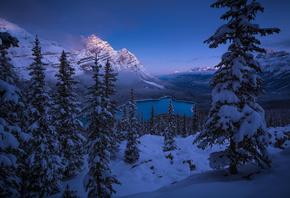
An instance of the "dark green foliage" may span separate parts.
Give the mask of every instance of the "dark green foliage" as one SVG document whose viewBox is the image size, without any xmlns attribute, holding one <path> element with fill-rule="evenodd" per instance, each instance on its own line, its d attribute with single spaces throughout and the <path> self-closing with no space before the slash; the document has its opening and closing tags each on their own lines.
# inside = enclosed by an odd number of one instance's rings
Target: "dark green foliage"
<svg viewBox="0 0 290 198">
<path fill-rule="evenodd" d="M 163 136 L 164 134 L 164 145 L 163 150 L 164 152 L 174 150 L 176 149 L 175 140 L 174 141 L 175 133 L 175 127 L 173 113 L 173 108 L 171 100 L 170 99 L 169 104 L 167 119 L 167 126 L 165 130 Z"/>
<path fill-rule="evenodd" d="M 136 118 L 136 109 L 137 111 L 136 103 L 134 99 L 134 94 L 133 89 L 131 89 L 129 107 L 129 126 L 127 143 L 124 155 L 124 161 L 127 163 L 134 163 L 139 160 L 140 155 L 139 154 L 140 150 L 138 148 L 137 137 L 138 139 L 138 124 Z"/>
<path fill-rule="evenodd" d="M 152 104 L 151 111 L 151 116 L 149 120 L 148 121 L 148 133 L 152 135 L 158 135 L 156 134 L 160 133 L 160 131 L 158 132 L 157 128 L 156 124 L 157 125 L 156 121 L 155 114 L 154 106 Z"/>
<path fill-rule="evenodd" d="M 64 192 L 61 197 L 62 198 L 79 198 L 81 197 L 77 196 L 77 191 L 74 191 L 70 190 L 70 187 L 68 183 L 66 186 L 66 188 Z"/>
<path fill-rule="evenodd" d="M 8 54 L 7 49 L 9 49 L 11 47 L 18 47 L 18 42 L 17 38 L 11 36 L 9 33 L 5 32 L 0 32 L 1 43 L 3 43 L 0 46 L 0 79 L 10 84 L 14 84 L 14 80 L 16 76 L 13 69 L 14 69 L 14 66 L 10 63 L 8 62 L 12 59 L 10 58 L 5 56 Z"/>
<path fill-rule="evenodd" d="M 184 139 L 185 138 L 188 136 L 187 129 L 186 115 L 185 112 L 183 117 L 182 130 L 181 135 Z"/>
<path fill-rule="evenodd" d="M 40 45 L 38 38 L 36 37 L 34 49 L 32 49 L 34 58 L 33 62 L 29 67 L 31 79 L 30 80 L 28 96 L 29 103 L 26 111 L 28 115 L 23 119 L 27 119 L 27 127 L 26 129 L 27 133 L 31 134 L 33 138 L 30 140 L 25 163 L 25 171 L 22 176 L 25 180 L 23 187 L 23 192 L 25 197 L 30 197 L 34 196 L 41 197 L 49 195 L 60 191 L 61 187 L 61 175 L 60 171 L 61 165 L 61 160 L 59 156 L 59 143 L 57 140 L 57 135 L 54 128 L 50 123 L 51 119 L 48 113 L 48 108 L 50 104 L 50 99 L 45 89 L 45 68 L 41 60 L 42 58 Z"/>
<path fill-rule="evenodd" d="M 71 67 L 67 60 L 66 53 L 63 51 L 60 58 L 60 66 L 58 74 L 56 76 L 58 80 L 56 84 L 57 90 L 54 95 L 53 108 L 53 124 L 55 127 L 57 133 L 61 148 L 61 155 L 63 167 L 62 173 L 64 177 L 74 176 L 80 173 L 84 168 L 84 150 L 83 146 L 85 139 L 81 134 L 82 128 L 82 124 L 77 118 L 80 114 L 79 103 L 76 98 L 77 98 L 76 94 L 73 91 L 73 86 L 78 83 L 72 78 L 75 69 Z"/>
<path fill-rule="evenodd" d="M 120 140 L 125 140 L 127 139 L 127 135 L 129 127 L 129 121 L 127 113 L 127 106 L 126 103 L 123 107 L 123 111 L 121 120 L 120 121 Z"/>
<path fill-rule="evenodd" d="M 97 54 L 95 60 L 95 64 L 96 65 L 92 66 L 94 73 L 93 79 L 95 83 L 88 89 L 88 105 L 85 109 L 85 112 L 87 112 L 88 119 L 86 125 L 86 130 L 87 142 L 86 147 L 88 154 L 88 161 L 89 171 L 84 179 L 84 188 L 88 193 L 88 197 L 110 197 L 115 191 L 112 186 L 114 184 L 120 184 L 116 177 L 117 176 L 112 175 L 110 170 L 109 163 L 110 154 L 109 149 L 112 140 L 110 135 L 111 130 L 108 130 L 108 124 L 111 124 L 107 117 L 113 116 L 107 108 L 110 102 L 106 96 L 104 86 L 101 80 L 102 74 L 100 74 L 100 70 L 101 66 L 98 65 L 98 61 Z"/>
<path fill-rule="evenodd" d="M 192 123 L 192 133 L 194 134 L 199 131 L 199 117 L 196 105 L 196 103 L 193 108 L 193 112 Z"/>
<path fill-rule="evenodd" d="M 20 195 L 21 178 L 20 177 L 21 170 L 20 166 L 21 166 L 19 158 L 22 151 L 21 149 L 21 145 L 24 141 L 23 140 L 25 134 L 20 131 L 22 130 L 18 127 L 16 113 L 16 107 L 21 106 L 20 99 L 20 90 L 16 87 L 14 83 L 14 79 L 15 75 L 13 70 L 13 66 L 9 63 L 10 59 L 6 57 L 7 53 L 7 49 L 11 47 L 17 47 L 18 40 L 14 37 L 7 33 L 0 32 L 0 54 L 1 52 L 0 61 L 0 197 L 19 197 Z"/>
<path fill-rule="evenodd" d="M 115 88 L 115 83 L 118 79 L 116 78 L 118 74 L 114 72 L 111 65 L 107 59 L 107 61 L 105 66 L 105 70 L 103 78 L 103 87 L 104 93 L 103 91 L 104 97 L 104 106 L 109 113 L 106 114 L 107 119 L 106 124 L 107 129 L 105 129 L 109 132 L 110 138 L 110 146 L 109 144 L 110 157 L 112 158 L 116 157 L 116 153 L 119 151 L 120 141 L 118 137 L 117 131 L 115 127 L 116 121 L 116 120 L 115 116 L 117 111 L 119 111 L 118 106 L 118 102 L 111 97 L 117 92 Z"/>
</svg>

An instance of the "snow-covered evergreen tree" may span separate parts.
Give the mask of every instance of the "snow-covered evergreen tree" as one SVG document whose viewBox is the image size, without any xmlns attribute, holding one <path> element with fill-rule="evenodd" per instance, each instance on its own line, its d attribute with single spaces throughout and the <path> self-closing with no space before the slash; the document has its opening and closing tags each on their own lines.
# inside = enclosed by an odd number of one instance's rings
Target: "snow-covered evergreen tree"
<svg viewBox="0 0 290 198">
<path fill-rule="evenodd" d="M 103 78 L 103 85 L 105 102 L 104 104 L 109 113 L 106 114 L 107 118 L 106 121 L 106 125 L 107 129 L 105 129 L 109 131 L 111 141 L 109 146 L 110 156 L 112 158 L 116 157 L 116 154 L 119 150 L 120 142 L 115 125 L 116 125 L 116 120 L 115 116 L 117 111 L 118 111 L 118 102 L 114 99 L 111 97 L 117 92 L 115 88 L 115 84 L 114 84 L 117 80 L 116 75 L 117 77 L 118 73 L 115 73 L 108 59 L 105 66 L 105 70 Z"/>
<path fill-rule="evenodd" d="M 155 124 L 156 135 L 160 135 L 161 136 L 163 135 L 165 130 L 167 127 L 167 117 L 163 115 L 165 115 L 166 114 L 162 114 L 158 113 L 159 114 L 155 117 L 155 121 L 156 125 Z M 176 133 L 175 131 L 174 134 Z"/>
<path fill-rule="evenodd" d="M 138 139 L 138 124 L 136 118 L 136 109 L 137 111 L 136 103 L 134 99 L 134 93 L 132 88 L 130 93 L 129 112 L 129 126 L 127 143 L 124 155 L 124 161 L 127 163 L 134 163 L 139 160 L 140 155 L 139 154 L 140 150 L 138 148 L 137 137 Z"/>
<path fill-rule="evenodd" d="M 186 114 L 187 113 L 184 113 L 182 126 L 181 135 L 184 139 L 185 138 L 188 136 L 187 129 Z"/>
<path fill-rule="evenodd" d="M 121 140 L 123 140 L 127 139 L 127 134 L 129 127 L 129 122 L 127 112 L 127 106 L 126 103 L 123 107 L 122 117 L 120 123 L 120 136 Z"/>
<path fill-rule="evenodd" d="M 199 131 L 199 118 L 197 109 L 196 104 L 195 104 L 193 108 L 193 112 L 192 123 L 192 134 L 194 134 Z"/>
<path fill-rule="evenodd" d="M 19 142 L 15 134 L 20 134 L 21 130 L 19 127 L 9 120 L 8 114 L 14 113 L 5 107 L 10 106 L 18 104 L 20 90 L 16 87 L 0 79 L 0 91 L 1 95 L 0 100 L 0 108 L 1 112 L 0 119 L 0 179 L 1 177 L 0 184 L 0 197 L 18 197 L 19 195 L 21 181 L 19 173 L 17 169 L 18 168 L 17 155 L 19 148 Z"/>
<path fill-rule="evenodd" d="M 152 105 L 150 115 L 151 115 L 149 120 L 148 121 L 148 130 L 149 134 L 153 135 L 157 135 L 159 132 L 157 130 L 156 123 L 157 125 L 155 115 L 154 105 Z"/>
<path fill-rule="evenodd" d="M 254 162 L 263 167 L 270 165 L 271 158 L 266 149 L 269 141 L 264 116 L 264 110 L 257 104 L 257 96 L 263 91 L 262 84 L 263 80 L 255 73 L 262 71 L 260 65 L 254 58 L 250 52 L 265 52 L 265 50 L 259 47 L 260 42 L 254 35 L 266 36 L 268 34 L 278 33 L 280 30 L 276 28 L 260 28 L 258 24 L 252 24 L 258 12 L 263 12 L 263 7 L 255 0 L 248 3 L 248 0 L 219 0 L 210 7 L 223 8 L 227 8 L 230 10 L 221 16 L 221 19 L 229 21 L 220 27 L 205 43 L 210 44 L 209 48 L 215 48 L 222 44 L 229 42 L 228 52 L 223 54 L 221 62 L 216 66 L 218 69 L 214 75 L 211 86 L 213 89 L 210 113 L 203 132 L 197 137 L 196 141 L 200 141 L 199 147 L 204 148 L 209 145 L 218 144 L 224 144 L 227 140 L 230 144 L 226 150 L 218 153 L 212 153 L 210 157 L 210 165 L 214 168 L 220 168 L 226 165 L 230 166 L 229 170 L 231 174 L 237 174 L 237 166 L 246 162 Z M 227 159 L 220 163 L 220 159 Z"/>
<path fill-rule="evenodd" d="M 140 132 L 140 136 L 142 136 L 146 134 L 147 133 L 144 119 L 144 113 L 142 110 L 141 114 L 140 123 L 140 130 L 139 128 Z"/>
<path fill-rule="evenodd" d="M 62 198 L 81 198 L 77 195 L 77 191 L 74 191 L 70 190 L 70 187 L 68 183 L 66 186 L 66 188 L 64 192 L 61 197 Z"/>
<path fill-rule="evenodd" d="M 58 154 L 60 148 L 57 139 L 57 134 L 54 128 L 50 123 L 51 119 L 48 113 L 48 109 L 50 104 L 50 99 L 45 89 L 45 68 L 43 64 L 40 44 L 36 35 L 35 44 L 32 50 L 33 52 L 34 60 L 29 68 L 30 72 L 29 75 L 31 76 L 28 93 L 29 106 L 27 111 L 28 113 L 28 124 L 27 133 L 32 135 L 32 139 L 29 143 L 30 147 L 26 159 L 26 169 L 23 177 L 25 178 L 24 185 L 24 197 L 43 197 L 60 191 L 61 187 L 61 175 L 60 171 L 61 165 L 61 160 Z"/>
<path fill-rule="evenodd" d="M 12 59 L 6 56 L 8 54 L 7 49 L 11 47 L 11 46 L 16 47 L 18 47 L 18 40 L 14 37 L 12 37 L 9 33 L 5 32 L 0 32 L 1 41 L 0 46 L 0 74 L 1 80 L 2 80 L 10 84 L 14 84 L 14 78 L 16 77 L 14 71 L 13 72 L 14 67 L 9 61 Z"/>
<path fill-rule="evenodd" d="M 21 177 L 20 173 L 19 155 L 21 152 L 20 148 L 23 141 L 27 139 L 27 135 L 21 131 L 16 122 L 17 118 L 15 118 L 16 112 L 15 113 L 16 106 L 22 106 L 20 100 L 20 90 L 16 87 L 14 83 L 14 79 L 15 75 L 13 69 L 13 65 L 9 63 L 10 59 L 6 57 L 7 52 L 6 50 L 11 47 L 17 47 L 18 40 L 6 32 L 0 32 L 0 54 L 1 52 L 0 61 L 0 179 L 0 197 L 19 197 L 20 195 Z"/>
<path fill-rule="evenodd" d="M 73 86 L 78 83 L 72 78 L 75 69 L 71 67 L 67 60 L 66 53 L 63 51 L 60 58 L 60 66 L 58 74 L 55 75 L 59 81 L 56 83 L 57 89 L 54 95 L 53 110 L 53 124 L 58 135 L 58 137 L 61 147 L 61 153 L 62 163 L 64 167 L 62 172 L 64 177 L 74 176 L 80 173 L 84 168 L 84 150 L 83 146 L 85 139 L 81 134 L 82 128 L 82 124 L 77 118 L 80 114 L 79 103 L 76 98 L 77 98 L 76 94 L 73 91 Z"/>
<path fill-rule="evenodd" d="M 85 108 L 85 112 L 87 112 L 88 119 L 86 125 L 87 142 L 86 147 L 88 154 L 88 161 L 89 171 L 86 175 L 84 179 L 83 184 L 85 189 L 88 193 L 88 197 L 110 197 L 115 191 L 112 186 L 114 184 L 120 184 L 116 177 L 117 176 L 112 175 L 109 165 L 110 152 L 108 151 L 111 141 L 111 137 L 110 130 L 108 130 L 107 122 L 108 114 L 112 114 L 106 109 L 107 103 L 101 78 L 103 75 L 99 73 L 101 67 L 98 62 L 97 54 L 95 60 L 95 65 L 91 67 L 93 67 L 94 74 L 93 79 L 95 84 L 89 88 L 88 94 L 89 98 L 87 102 L 88 106 Z"/>
<path fill-rule="evenodd" d="M 173 113 L 174 109 L 173 111 L 172 101 L 170 99 L 169 104 L 167 119 L 167 126 L 164 131 L 163 136 L 164 134 L 164 145 L 163 150 L 164 152 L 174 150 L 176 149 L 176 146 L 174 138 L 175 136 L 175 127 Z"/>
<path fill-rule="evenodd" d="M 180 117 L 179 113 L 177 113 L 175 117 L 175 133 L 176 135 L 180 135 L 182 130 L 181 118 Z"/>
</svg>

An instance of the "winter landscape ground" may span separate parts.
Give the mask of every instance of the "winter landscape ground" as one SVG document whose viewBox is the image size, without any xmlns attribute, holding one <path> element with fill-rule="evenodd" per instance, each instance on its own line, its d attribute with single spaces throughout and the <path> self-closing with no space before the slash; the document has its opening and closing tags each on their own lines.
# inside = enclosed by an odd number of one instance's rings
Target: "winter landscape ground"
<svg viewBox="0 0 290 198">
<path fill-rule="evenodd" d="M 214 67 L 195 67 L 183 72 L 165 73 L 156 76 L 150 73 L 136 56 L 125 48 L 116 51 L 111 45 L 94 34 L 69 39 L 76 42 L 71 44 L 74 48 L 65 47 L 56 42 L 42 39 L 40 35 L 34 35 L 19 26 L 0 17 L 0 197 L 43 198 L 98 198 L 121 197 L 143 198 L 152 197 L 202 197 L 242 197 L 256 198 L 273 197 L 290 198 L 290 54 L 286 51 L 276 51 L 263 48 L 260 41 L 266 36 L 279 34 L 282 28 L 261 28 L 255 21 L 257 14 L 264 12 L 264 7 L 255 0 L 218 0 L 211 3 L 211 8 L 222 8 L 221 18 L 224 23 L 218 27 L 212 36 L 203 41 L 210 48 L 222 48 L 226 44 L 226 49 L 220 56 L 220 62 Z M 174 0 L 169 0 L 166 6 L 162 5 L 160 9 L 151 5 L 146 8 L 156 14 L 156 10 L 165 13 L 177 5 L 178 9 L 187 10 L 186 6 Z M 165 62 L 158 59 L 160 66 L 173 62 L 182 63 L 196 61 L 200 58 L 192 58 L 187 61 L 184 55 L 181 61 L 169 59 Z M 34 8 L 55 7 L 53 2 L 31 1 Z M 171 35 L 171 41 L 175 42 L 175 51 L 177 55 L 182 45 L 187 46 L 189 41 L 179 38 L 178 45 Z M 134 20 L 128 20 L 125 25 L 128 32 L 136 28 Z M 145 37 L 151 33 L 147 32 L 142 38 L 147 42 L 137 49 L 142 49 L 152 42 Z M 188 26 L 176 14 L 172 24 L 176 20 L 183 23 L 184 28 Z M 121 13 L 121 18 L 130 13 L 117 12 L 111 16 L 117 20 L 116 16 Z M 282 46 L 278 37 L 271 45 Z M 19 15 L 24 4 L 14 6 L 21 9 L 13 13 Z M 166 51 L 169 45 L 164 43 L 163 52 L 169 57 Z M 87 13 L 87 5 L 77 4 L 81 11 L 84 6 Z M 134 38 L 123 34 L 123 38 L 130 40 Z M 82 19 L 78 19 L 70 21 L 73 25 Z M 149 18 L 143 18 L 143 22 L 149 23 Z M 132 7 L 126 3 L 118 6 Z M 201 30 L 207 28 L 200 24 Z M 211 55 L 207 61 L 216 57 Z M 185 4 L 193 6 L 192 2 Z M 90 1 L 92 6 L 96 2 Z"/>
<path fill-rule="evenodd" d="M 126 145 L 126 141 L 122 142 L 116 159 L 111 161 L 110 166 L 113 174 L 117 175 L 122 185 L 116 185 L 115 188 L 117 192 L 113 197 L 130 197 L 134 198 L 159 197 L 184 197 L 188 198 L 193 197 L 228 197 L 267 198 L 276 197 L 287 198 L 290 194 L 290 172 L 289 168 L 290 158 L 290 127 L 285 127 L 269 128 L 268 131 L 272 134 L 271 143 L 269 149 L 272 156 L 273 163 L 271 169 L 262 170 L 252 165 L 247 165 L 239 169 L 240 174 L 226 177 L 227 171 L 223 170 L 214 170 L 209 167 L 209 162 L 208 158 L 210 153 L 214 152 L 226 147 L 228 143 L 222 146 L 217 145 L 210 149 L 202 150 L 193 145 L 194 136 L 190 136 L 186 138 L 178 137 L 176 140 L 178 150 L 168 152 L 162 152 L 163 140 L 162 136 L 146 135 L 141 137 L 139 147 L 141 149 L 139 162 L 132 164 L 128 164 L 124 163 L 124 152 Z M 87 197 L 83 187 L 83 178 L 87 171 L 83 171 L 80 175 L 64 180 L 63 185 L 63 192 L 65 185 L 69 184 L 72 190 L 75 190 L 80 197 Z M 285 137 L 289 139 L 279 148 L 275 148 L 274 144 L 278 141 L 277 140 Z M 48 197 L 53 198 L 61 197 L 62 192 Z M 195 166 L 191 172 L 188 160 Z M 173 157 L 173 159 L 166 158 L 170 153 Z"/>
</svg>

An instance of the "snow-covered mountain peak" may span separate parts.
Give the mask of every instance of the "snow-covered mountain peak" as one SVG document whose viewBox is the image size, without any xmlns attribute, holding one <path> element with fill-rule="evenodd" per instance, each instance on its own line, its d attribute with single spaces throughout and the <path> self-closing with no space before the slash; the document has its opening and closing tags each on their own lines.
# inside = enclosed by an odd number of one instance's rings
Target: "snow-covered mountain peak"
<svg viewBox="0 0 290 198">
<path fill-rule="evenodd" d="M 104 41 L 102 40 L 98 37 L 93 34 L 86 38 L 84 37 L 82 37 L 85 48 L 89 50 L 93 53 L 99 52 L 100 50 L 108 52 L 114 51 L 114 50 L 107 41 Z"/>
<path fill-rule="evenodd" d="M 271 54 L 275 53 L 273 49 L 267 49 L 266 52 L 266 54 Z"/>
<path fill-rule="evenodd" d="M 43 61 L 46 65 L 46 72 L 48 77 L 53 78 L 58 69 L 60 55 L 63 50 L 68 53 L 68 60 L 75 70 L 77 76 L 86 75 L 86 70 L 91 70 L 91 67 L 94 63 L 95 54 L 97 53 L 99 58 L 99 63 L 104 66 L 107 60 L 109 60 L 114 70 L 118 72 L 126 73 L 127 76 L 132 76 L 144 84 L 148 81 L 156 83 L 160 83 L 156 77 L 147 71 L 135 55 L 131 53 L 125 48 L 118 51 L 114 50 L 107 41 L 104 41 L 95 35 L 93 34 L 85 38 L 86 37 L 82 37 L 83 45 L 80 49 L 71 51 L 66 49 L 59 44 L 55 42 L 41 39 L 41 35 L 38 34 L 42 51 Z M 33 62 L 32 50 L 35 40 L 35 35 L 31 34 L 24 29 L 15 24 L 11 23 L 4 19 L 0 18 L 0 31 L 9 33 L 19 40 L 19 47 L 9 49 L 9 55 L 12 59 L 12 64 L 16 67 L 15 69 L 18 74 L 25 79 L 30 79 L 27 68 Z"/>
<path fill-rule="evenodd" d="M 216 71 L 216 69 L 211 67 L 196 67 L 191 69 L 187 72 L 195 72 L 210 73 L 208 72 L 212 73 Z"/>
<path fill-rule="evenodd" d="M 273 51 L 270 53 L 257 54 L 256 58 L 260 63 L 262 67 L 263 72 L 273 72 L 275 76 L 284 72 L 290 72 L 290 56 L 289 52 L 284 51 L 276 52 Z"/>
<path fill-rule="evenodd" d="M 114 70 L 118 71 L 133 72 L 140 75 L 142 79 L 152 79 L 156 80 L 155 76 L 154 76 L 147 71 L 141 63 L 136 57 L 135 55 L 130 52 L 125 48 L 118 51 L 114 50 L 107 41 L 104 41 L 98 37 L 93 34 L 86 38 L 83 37 L 84 48 L 80 50 L 76 50 L 72 53 L 75 55 L 75 59 L 78 65 L 83 68 L 89 70 L 91 69 L 91 65 L 94 64 L 94 59 L 96 52 L 99 58 L 99 63 L 104 66 L 106 61 L 109 60 Z"/>
</svg>

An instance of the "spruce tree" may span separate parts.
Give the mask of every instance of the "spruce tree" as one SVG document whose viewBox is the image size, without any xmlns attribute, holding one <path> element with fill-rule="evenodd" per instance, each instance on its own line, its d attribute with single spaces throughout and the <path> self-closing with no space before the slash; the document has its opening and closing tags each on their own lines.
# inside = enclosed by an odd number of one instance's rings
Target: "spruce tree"
<svg viewBox="0 0 290 198">
<path fill-rule="evenodd" d="M 94 84 L 88 90 L 88 97 L 87 106 L 84 111 L 87 112 L 88 119 L 86 125 L 86 130 L 87 142 L 86 147 L 88 154 L 88 163 L 89 171 L 86 175 L 83 182 L 86 192 L 88 192 L 88 197 L 110 197 L 115 191 L 112 186 L 114 184 L 120 184 L 115 175 L 112 175 L 109 165 L 110 154 L 108 149 L 111 143 L 111 137 L 110 130 L 108 130 L 107 121 L 108 115 L 110 112 L 106 109 L 108 100 L 105 96 L 103 84 L 101 80 L 102 74 L 100 74 L 100 70 L 101 66 L 98 65 L 98 61 L 97 54 L 95 60 L 95 64 L 96 65 L 92 66 L 94 74 L 93 76 Z"/>
<path fill-rule="evenodd" d="M 129 112 L 129 126 L 127 143 L 124 155 L 124 161 L 127 163 L 134 163 L 139 160 L 139 154 L 140 150 L 138 148 L 137 137 L 138 139 L 138 124 L 136 118 L 136 109 L 137 111 L 136 103 L 134 99 L 134 93 L 132 88 L 130 93 Z"/>
<path fill-rule="evenodd" d="M 7 49 L 8 49 L 12 46 L 14 47 L 18 47 L 18 42 L 17 38 L 11 36 L 9 33 L 5 32 L 0 32 L 0 35 L 2 43 L 1 42 L 0 49 L 0 74 L 1 80 L 2 80 L 10 84 L 15 84 L 14 81 L 14 80 L 16 76 L 13 69 L 14 69 L 14 67 L 9 61 L 12 59 L 8 57 L 5 56 L 8 54 Z"/>
<path fill-rule="evenodd" d="M 141 115 L 141 117 L 139 123 L 139 133 L 140 137 L 146 134 L 146 129 L 144 123 L 144 114 L 142 110 Z"/>
<path fill-rule="evenodd" d="M 61 197 L 62 198 L 81 198 L 77 195 L 77 191 L 74 191 L 70 190 L 70 187 L 68 183 L 65 188 L 66 188 L 64 192 Z"/>
<path fill-rule="evenodd" d="M 16 87 L 0 79 L 0 91 L 1 95 L 0 100 L 0 108 L 1 112 L 0 119 L 0 179 L 0 197 L 18 197 L 20 192 L 21 180 L 19 172 L 17 168 L 19 164 L 17 160 L 20 147 L 19 142 L 17 136 L 21 134 L 21 129 L 14 123 L 9 119 L 9 114 L 16 113 L 6 108 L 7 106 L 12 107 L 18 105 L 20 90 Z"/>
<path fill-rule="evenodd" d="M 121 140 L 123 140 L 127 139 L 127 135 L 129 126 L 128 121 L 129 123 L 127 112 L 127 107 L 126 103 L 123 107 L 123 111 L 122 114 L 120 130 Z"/>
<path fill-rule="evenodd" d="M 81 135 L 82 127 L 82 123 L 76 118 L 80 115 L 79 102 L 77 102 L 77 95 L 73 91 L 73 86 L 78 83 L 72 78 L 75 69 L 71 67 L 67 60 L 66 53 L 63 51 L 60 58 L 60 63 L 59 72 L 55 75 L 59 81 L 56 83 L 57 89 L 54 95 L 53 112 L 53 124 L 58 135 L 58 137 L 61 147 L 61 156 L 62 160 L 63 168 L 62 172 L 65 177 L 74 176 L 78 174 L 84 170 L 84 150 L 83 146 L 85 138 Z"/>
<path fill-rule="evenodd" d="M 175 130 L 175 134 L 178 135 L 182 134 L 182 127 L 183 127 L 181 123 L 181 119 L 179 113 L 177 113 L 175 117 L 175 127 L 176 125 Z"/>
<path fill-rule="evenodd" d="M 17 118 L 15 117 L 16 113 L 16 107 L 21 106 L 20 97 L 21 91 L 14 85 L 14 79 L 15 75 L 13 70 L 13 66 L 8 62 L 12 59 L 6 57 L 7 51 L 10 47 L 18 47 L 18 40 L 6 32 L 0 32 L 0 54 L 1 52 L 0 61 L 0 128 L 0 193 L 0 197 L 19 197 L 20 195 L 21 177 L 19 168 L 21 164 L 19 164 L 19 155 L 21 152 L 21 146 L 23 139 L 26 139 L 24 134 L 16 122 Z"/>
<path fill-rule="evenodd" d="M 158 133 L 156 127 L 156 123 L 155 114 L 154 105 L 152 105 L 151 109 L 151 113 L 150 113 L 151 115 L 149 120 L 148 121 L 148 128 L 149 134 L 153 135 L 157 135 Z"/>
<path fill-rule="evenodd" d="M 164 131 L 164 145 L 163 150 L 164 152 L 174 150 L 176 149 L 176 146 L 174 138 L 175 134 L 175 129 L 173 113 L 174 109 L 173 111 L 172 101 L 170 99 L 169 104 L 167 119 L 167 126 Z"/>
<path fill-rule="evenodd" d="M 118 137 L 117 132 L 115 125 L 116 125 L 116 120 L 115 116 L 117 111 L 119 110 L 118 107 L 118 102 L 112 98 L 116 92 L 117 92 L 115 88 L 117 86 L 114 84 L 117 80 L 117 77 L 118 73 L 115 73 L 108 59 L 105 66 L 105 70 L 103 78 L 104 99 L 104 104 L 109 113 L 105 115 L 107 116 L 107 122 L 106 126 L 110 136 L 110 146 L 109 144 L 110 157 L 112 158 L 116 157 L 118 150 L 119 152 L 120 141 Z"/>
<path fill-rule="evenodd" d="M 186 114 L 187 113 L 184 113 L 182 127 L 182 131 L 181 135 L 184 139 L 185 138 L 188 136 L 187 129 Z"/>
<path fill-rule="evenodd" d="M 50 104 L 50 99 L 45 89 L 45 68 L 41 59 L 42 59 L 40 43 L 36 35 L 35 44 L 32 50 L 33 52 L 34 60 L 29 68 L 31 77 L 30 81 L 28 94 L 29 106 L 27 111 L 29 114 L 27 133 L 31 134 L 33 138 L 29 141 L 30 149 L 27 154 L 26 163 L 26 170 L 24 174 L 25 181 L 24 186 L 24 197 L 43 197 L 60 191 L 62 185 L 61 180 L 60 167 L 61 169 L 61 160 L 58 155 L 60 147 L 57 138 L 57 134 L 50 122 L 51 118 L 48 113 L 48 109 Z"/>
<path fill-rule="evenodd" d="M 247 0 L 219 0 L 210 7 L 223 8 L 227 8 L 230 10 L 221 16 L 221 19 L 229 21 L 220 27 L 205 43 L 208 43 L 210 48 L 215 48 L 222 44 L 229 42 L 228 52 L 223 54 L 221 62 L 216 66 L 218 69 L 214 75 L 211 87 L 213 88 L 212 95 L 211 108 L 209 114 L 209 118 L 205 124 L 205 128 L 197 138 L 196 141 L 200 141 L 199 147 L 204 149 L 207 145 L 230 143 L 226 150 L 221 152 L 211 154 L 210 159 L 210 165 L 214 168 L 221 168 L 224 166 L 229 165 L 230 174 L 237 174 L 237 166 L 248 162 L 250 163 L 254 161 L 258 166 L 263 167 L 270 166 L 271 158 L 267 150 L 267 146 L 269 141 L 264 116 L 264 110 L 257 104 L 257 97 L 263 90 L 262 86 L 263 80 L 256 74 L 262 72 L 260 64 L 254 58 L 251 52 L 265 52 L 265 50 L 259 47 L 260 41 L 254 36 L 258 35 L 265 36 L 268 34 L 278 33 L 280 30 L 276 28 L 260 28 L 258 24 L 252 24 L 258 12 L 263 12 L 264 8 L 259 3 L 254 0 L 248 3 Z M 223 159 L 223 162 L 219 161 Z"/>
<path fill-rule="evenodd" d="M 192 123 L 192 133 L 194 134 L 198 132 L 199 130 L 199 118 L 197 109 L 196 104 L 195 104 L 193 108 L 193 112 Z"/>
</svg>

